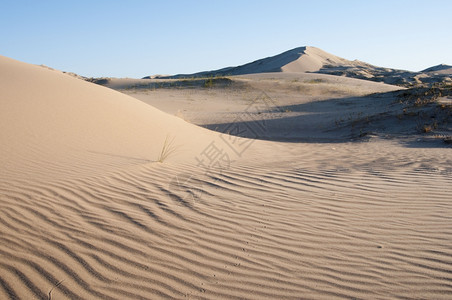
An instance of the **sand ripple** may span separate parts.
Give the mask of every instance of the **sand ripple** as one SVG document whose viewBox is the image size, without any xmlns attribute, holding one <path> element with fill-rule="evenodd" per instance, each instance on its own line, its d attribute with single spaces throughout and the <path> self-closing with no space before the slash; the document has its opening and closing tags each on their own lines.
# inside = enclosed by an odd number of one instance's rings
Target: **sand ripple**
<svg viewBox="0 0 452 300">
<path fill-rule="evenodd" d="M 1 203 L 0 298 L 20 299 L 59 299 L 190 298 L 338 298 L 390 298 L 394 297 L 447 298 L 452 291 L 452 236 L 450 194 L 451 178 L 449 173 L 424 168 L 418 164 L 386 170 L 356 166 L 345 168 L 309 168 L 302 164 L 269 169 L 240 165 L 215 175 L 205 175 L 196 168 L 150 163 L 105 175 L 52 182 L 12 182 L 0 185 Z M 191 181 L 176 189 L 171 188 L 171 179 L 182 172 L 196 175 Z"/>
</svg>

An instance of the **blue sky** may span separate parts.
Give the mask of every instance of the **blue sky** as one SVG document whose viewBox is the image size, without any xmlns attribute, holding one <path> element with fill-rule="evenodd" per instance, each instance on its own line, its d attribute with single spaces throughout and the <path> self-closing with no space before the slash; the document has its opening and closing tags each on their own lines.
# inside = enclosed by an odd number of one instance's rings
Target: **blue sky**
<svg viewBox="0 0 452 300">
<path fill-rule="evenodd" d="M 33 64 L 43 64 L 61 70 L 74 72 L 86 76 L 141 77 L 152 74 L 189 73 L 237 65 L 274 55 L 293 48 L 306 45 L 315 46 L 333 54 L 349 59 L 357 59 L 381 66 L 417 71 L 441 63 L 452 64 L 452 1 L 445 0 L 417 1 L 394 0 L 390 1 L 291 1 L 287 0 L 273 1 L 230 0 L 224 1 L 168 1 L 66 0 L 50 1 L 0 0 L 0 54 Z"/>
</svg>

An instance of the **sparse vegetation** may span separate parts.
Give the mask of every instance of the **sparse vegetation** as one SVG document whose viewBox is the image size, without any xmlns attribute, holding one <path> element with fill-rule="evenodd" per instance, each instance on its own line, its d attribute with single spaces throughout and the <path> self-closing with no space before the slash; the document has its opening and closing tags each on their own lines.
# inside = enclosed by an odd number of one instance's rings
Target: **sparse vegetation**
<svg viewBox="0 0 452 300">
<path fill-rule="evenodd" d="M 439 98 L 452 95 L 452 87 L 438 86 L 426 88 L 412 88 L 399 93 L 398 95 L 399 103 L 403 105 L 402 114 L 396 116 L 401 120 L 406 118 L 415 117 L 417 124 L 416 128 L 419 133 L 434 133 L 437 129 L 442 130 L 449 130 L 449 124 L 452 113 L 452 106 L 449 104 L 437 102 Z"/>
<path fill-rule="evenodd" d="M 390 136 L 394 134 L 425 134 L 429 137 L 438 136 L 446 142 L 445 137 L 450 137 L 450 122 L 452 118 L 452 103 L 451 99 L 452 91 L 451 87 L 446 88 L 442 87 L 432 87 L 430 88 L 414 88 L 396 92 L 384 93 L 382 97 L 390 98 L 394 97 L 398 100 L 390 104 L 385 111 L 377 112 L 367 115 L 362 112 L 353 111 L 339 118 L 334 120 L 335 128 L 350 128 L 352 137 L 363 137 L 367 132 L 385 133 L 385 136 Z M 397 125 L 391 123 L 391 117 L 397 120 Z M 337 104 L 342 105 L 347 102 L 341 102 Z"/>
<path fill-rule="evenodd" d="M 170 138 L 170 137 L 171 136 L 167 135 L 164 142 L 159 156 L 157 160 L 158 162 L 162 163 L 170 156 L 176 152 L 177 148 L 176 146 L 175 148 L 174 141 L 175 137 Z"/>
<path fill-rule="evenodd" d="M 317 79 L 313 79 L 306 81 L 306 83 L 311 84 L 319 84 L 325 82 L 325 80 L 318 78 Z"/>
<path fill-rule="evenodd" d="M 149 90 L 154 91 L 158 89 L 180 89 L 203 88 L 226 88 L 234 86 L 242 86 L 242 84 L 229 78 L 225 77 L 186 77 L 188 78 L 170 79 L 161 79 L 143 80 L 122 88 L 124 90 L 130 91 L 139 90 Z M 100 84 L 104 84 L 104 82 L 94 82 Z"/>
<path fill-rule="evenodd" d="M 209 88 L 213 87 L 214 83 L 212 78 L 208 78 L 210 79 L 205 80 L 204 85 L 205 88 Z"/>
<path fill-rule="evenodd" d="M 428 88 L 411 88 L 399 93 L 398 96 L 399 102 L 408 106 L 415 107 L 422 107 L 435 102 L 438 98 L 449 95 L 452 95 L 452 88 L 448 87 L 432 87 Z"/>
<path fill-rule="evenodd" d="M 210 77 L 206 79 L 204 79 L 204 85 L 202 85 L 206 88 L 211 88 L 218 85 L 230 85 L 233 81 L 230 79 L 226 77 Z"/>
</svg>

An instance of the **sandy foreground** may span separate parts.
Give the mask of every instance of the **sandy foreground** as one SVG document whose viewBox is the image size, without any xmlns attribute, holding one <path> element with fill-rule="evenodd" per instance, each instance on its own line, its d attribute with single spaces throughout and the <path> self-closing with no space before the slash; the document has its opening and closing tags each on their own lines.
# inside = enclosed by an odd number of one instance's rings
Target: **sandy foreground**
<svg viewBox="0 0 452 300">
<path fill-rule="evenodd" d="M 343 298 L 384 299 L 393 298 L 448 299 L 452 291 L 452 158 L 450 146 L 394 137 L 394 131 L 408 132 L 408 121 L 395 118 L 383 126 L 371 116 L 388 114 L 394 100 L 390 93 L 400 88 L 383 84 L 319 74 L 258 74 L 238 77 L 229 88 L 187 87 L 176 89 L 140 87 L 140 81 L 116 80 L 108 84 L 124 93 L 79 80 L 62 73 L 0 57 L 0 299 L 154 299 L 163 298 L 190 299 L 326 299 Z M 374 135 L 371 130 L 382 126 L 387 136 Z M 219 132 L 239 133 L 250 138 L 240 138 Z"/>
</svg>

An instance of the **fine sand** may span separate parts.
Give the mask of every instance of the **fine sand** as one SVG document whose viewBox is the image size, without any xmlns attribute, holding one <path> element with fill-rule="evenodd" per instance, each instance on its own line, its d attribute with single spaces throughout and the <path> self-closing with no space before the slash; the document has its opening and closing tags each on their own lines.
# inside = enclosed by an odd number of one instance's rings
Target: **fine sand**
<svg viewBox="0 0 452 300">
<path fill-rule="evenodd" d="M 394 94 L 399 87 L 321 74 L 260 74 L 239 76 L 230 81 L 204 86 L 191 85 L 173 88 L 157 88 L 152 81 L 112 80 L 107 84 L 123 93 L 74 78 L 60 72 L 0 57 L 0 299 L 325 299 L 390 299 L 394 298 L 449 299 L 452 292 L 452 159 L 450 146 L 411 138 L 410 120 L 391 118 L 398 108 Z M 248 138 L 240 138 L 220 132 L 237 133 Z"/>
</svg>

